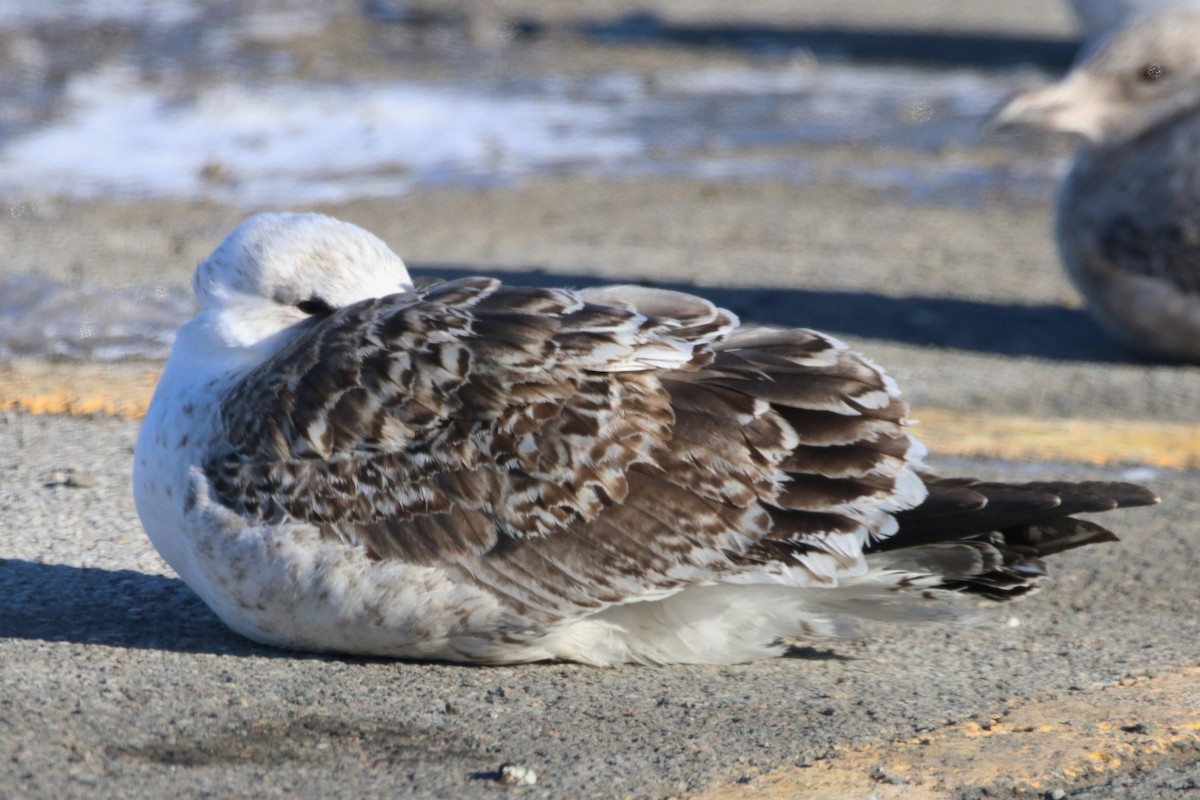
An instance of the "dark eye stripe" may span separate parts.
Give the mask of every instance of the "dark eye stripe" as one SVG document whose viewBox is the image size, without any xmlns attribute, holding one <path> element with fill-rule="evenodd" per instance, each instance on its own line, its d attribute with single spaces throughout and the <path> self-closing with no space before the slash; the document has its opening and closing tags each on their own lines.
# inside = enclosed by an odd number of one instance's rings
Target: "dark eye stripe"
<svg viewBox="0 0 1200 800">
<path fill-rule="evenodd" d="M 320 298 L 314 296 L 297 304 L 296 307 L 304 313 L 310 315 L 327 315 L 334 313 L 334 308 L 326 301 Z"/>
</svg>

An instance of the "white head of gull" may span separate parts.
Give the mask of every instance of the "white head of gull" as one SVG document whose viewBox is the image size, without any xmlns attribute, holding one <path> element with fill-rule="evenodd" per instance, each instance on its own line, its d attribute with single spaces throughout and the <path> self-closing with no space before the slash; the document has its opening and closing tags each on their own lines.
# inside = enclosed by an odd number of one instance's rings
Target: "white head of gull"
<svg viewBox="0 0 1200 800">
<path fill-rule="evenodd" d="M 288 648 L 495 664 L 560 658 L 588 663 L 728 663 L 781 654 L 796 640 L 851 635 L 857 618 L 907 622 L 963 616 L 947 600 L 963 594 L 1007 600 L 1034 589 L 1045 574 L 1042 556 L 1115 537 L 1073 513 L 1157 502 L 1152 492 L 1122 483 L 1010 485 L 939 479 L 924 472 L 895 384 L 876 366 L 822 333 L 741 326 L 733 315 L 691 295 L 628 285 L 576 291 L 508 286 L 488 277 L 414 287 L 401 261 L 369 232 L 324 216 L 257 215 L 232 234 L 195 273 L 200 314 L 182 327 L 144 424 L 135 454 L 134 496 L 146 530 L 162 556 L 226 623 L 248 638 Z"/>
</svg>

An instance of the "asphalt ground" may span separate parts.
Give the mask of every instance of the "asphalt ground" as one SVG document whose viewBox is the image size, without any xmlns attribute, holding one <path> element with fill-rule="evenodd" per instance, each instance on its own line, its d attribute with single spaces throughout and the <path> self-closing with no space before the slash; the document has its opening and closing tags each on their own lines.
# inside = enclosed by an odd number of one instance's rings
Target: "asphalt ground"
<svg viewBox="0 0 1200 800">
<path fill-rule="evenodd" d="M 890 369 L 916 407 L 938 471 L 1014 480 L 1133 478 L 1156 489 L 1162 505 L 1103 515 L 1122 541 L 1060 555 L 1046 591 L 1021 603 L 989 607 L 990 625 L 871 628 L 863 641 L 811 644 L 789 658 L 740 666 L 599 669 L 557 664 L 488 669 L 316 656 L 261 648 L 229 632 L 162 563 L 142 533 L 130 496 L 129 473 L 138 417 L 158 364 L 0 364 L 0 495 L 0 797 L 324 796 L 724 797 L 1185 797 L 1200 785 L 1200 596 L 1194 577 L 1200 510 L 1196 430 L 1200 369 L 1141 361 L 1110 342 L 1089 318 L 1058 268 L 1049 233 L 1049 201 L 1017 204 L 998 196 L 967 207 L 916 204 L 905 196 L 819 181 L 808 185 L 563 177 L 483 193 L 450 188 L 322 208 L 381 234 L 418 274 L 494 273 L 515 281 L 583 285 L 605 281 L 648 282 L 697 290 L 751 320 L 834 331 Z M 185 286 L 192 269 L 246 212 L 212 204 L 51 200 L 14 208 L 0 220 L 0 274 L 32 272 L 105 286 Z M 791 24 L 902 28 L 940 17 L 957 31 L 996 27 L 1004 36 L 1033 34 L 1022 4 L 926 4 L 900 15 L 893 5 L 807 4 Z M 825 147 L 806 154 L 826 163 L 897 157 L 849 147 Z M 539 775 L 531 787 L 502 784 L 502 764 L 526 765 Z M 683 22 L 715 18 L 715 6 L 662 3 Z M 638 51 L 646 70 L 681 55 Z M 605 54 L 589 50 L 548 55 L 597 63 Z M 601 12 L 582 2 L 557 25 Z M 1004 158 L 1006 144 L 999 143 L 971 157 Z M 1047 32 L 1070 35 L 1059 17 Z"/>
<path fill-rule="evenodd" d="M 139 528 L 128 485 L 137 421 L 10 413 L 0 416 L 0 587 L 0 797 L 318 796 L 537 797 L 935 797 L 1027 796 L 1060 789 L 1081 797 L 1181 797 L 1200 780 L 1200 604 L 1194 580 L 1200 489 L 1195 473 L 1162 470 L 1136 473 L 1163 496 L 1162 506 L 1103 515 L 1123 540 L 1059 556 L 1046 591 L 1020 603 L 988 607 L 984 626 L 868 627 L 869 639 L 803 646 L 788 658 L 732 667 L 596 668 L 557 664 L 486 668 L 316 656 L 263 648 L 231 634 L 158 558 Z M 1128 469 L 934 458 L 939 471 L 1008 479 L 1128 477 Z M 540 776 L 533 787 L 506 787 L 498 779 L 504 764 L 526 765 Z"/>
</svg>

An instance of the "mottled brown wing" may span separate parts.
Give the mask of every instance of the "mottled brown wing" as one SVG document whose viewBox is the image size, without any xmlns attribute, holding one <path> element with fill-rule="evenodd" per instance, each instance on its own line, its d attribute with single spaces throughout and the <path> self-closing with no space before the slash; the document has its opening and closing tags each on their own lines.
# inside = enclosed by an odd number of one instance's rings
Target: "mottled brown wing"
<svg viewBox="0 0 1200 800">
<path fill-rule="evenodd" d="M 863 544 L 895 531 L 894 512 L 918 503 L 925 490 L 907 462 L 911 443 L 902 429 L 905 408 L 883 372 L 827 337 L 809 331 L 735 330 L 733 318 L 697 297 L 625 286 L 579 292 L 512 288 L 475 278 L 349 307 L 318 323 L 234 388 L 224 407 L 230 448 L 206 467 L 220 502 L 249 517 L 306 521 L 378 558 L 439 565 L 492 589 L 531 622 L 712 580 L 776 580 L 799 585 L 832 582 L 839 575 L 861 571 Z"/>
<path fill-rule="evenodd" d="M 668 330 L 680 324 L 650 319 L 627 310 L 587 304 L 571 293 L 556 290 L 508 288 L 486 278 L 437 285 L 423 292 L 362 302 L 320 321 L 234 387 L 223 407 L 229 449 L 211 460 L 207 468 L 222 501 L 242 513 L 268 520 L 278 515 L 330 525 L 392 522 L 464 508 L 485 514 L 508 535 L 538 535 L 594 514 L 607 502 L 622 495 L 625 471 L 669 436 L 670 414 L 666 399 L 640 373 L 659 359 L 682 365 L 692 358 L 691 346 Z"/>
</svg>

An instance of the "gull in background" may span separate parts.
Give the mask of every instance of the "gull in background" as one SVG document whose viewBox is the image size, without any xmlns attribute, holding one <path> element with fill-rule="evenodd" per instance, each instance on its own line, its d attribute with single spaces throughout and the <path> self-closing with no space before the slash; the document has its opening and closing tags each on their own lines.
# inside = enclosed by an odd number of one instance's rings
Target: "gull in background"
<svg viewBox="0 0 1200 800">
<path fill-rule="evenodd" d="M 1096 318 L 1128 347 L 1154 356 L 1200 363 L 1200 10 L 1180 8 L 1140 17 L 1105 38 L 1058 84 L 1016 95 L 993 119 L 994 128 L 1028 128 L 1077 134 L 1083 140 L 1076 158 L 1059 191 L 1056 206 L 1056 239 L 1062 262 Z"/>
<path fill-rule="evenodd" d="M 316 214 L 262 214 L 249 219 L 198 266 L 193 282 L 201 311 L 180 329 L 136 446 L 133 488 L 139 514 L 155 547 L 190 587 L 233 629 L 254 640 L 288 648 L 494 664 L 560 659 L 590 663 L 729 663 L 782 654 L 793 640 L 852 635 L 857 618 L 893 622 L 956 617 L 950 598 L 967 594 L 1003 601 L 1030 592 L 1045 576 L 1043 557 L 1115 536 L 1071 514 L 1158 502 L 1142 487 L 1122 483 L 1000 484 L 927 475 L 895 383 L 876 365 L 820 332 L 744 326 L 730 313 L 688 294 L 627 285 L 577 291 L 510 286 L 483 276 L 416 287 L 399 257 L 362 228 Z"/>
</svg>

